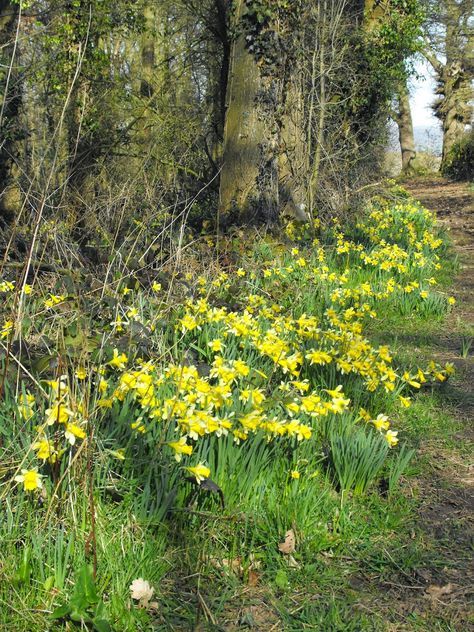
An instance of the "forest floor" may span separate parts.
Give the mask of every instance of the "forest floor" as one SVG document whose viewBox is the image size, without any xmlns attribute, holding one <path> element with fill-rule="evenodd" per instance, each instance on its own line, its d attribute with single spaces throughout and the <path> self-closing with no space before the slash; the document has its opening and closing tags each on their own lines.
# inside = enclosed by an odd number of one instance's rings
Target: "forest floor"
<svg viewBox="0 0 474 632">
<path fill-rule="evenodd" d="M 440 362 L 452 362 L 456 368 L 456 375 L 440 395 L 436 404 L 443 428 L 438 434 L 422 435 L 418 452 L 421 464 L 420 472 L 410 483 L 419 502 L 419 513 L 412 527 L 414 538 L 422 534 L 426 555 L 422 564 L 408 573 L 401 566 L 398 578 L 383 586 L 381 608 L 388 607 L 391 613 L 388 618 L 393 621 L 394 611 L 401 616 L 393 629 L 474 630 L 474 566 L 472 562 L 474 546 L 474 278 L 474 189 L 465 183 L 453 183 L 441 178 L 431 177 L 403 182 L 404 187 L 428 209 L 435 211 L 439 220 L 449 232 L 458 260 L 459 267 L 452 291 L 457 300 L 457 307 L 444 321 L 427 330 L 405 333 L 393 329 L 386 339 L 395 338 L 406 351 L 431 357 Z"/>
<path fill-rule="evenodd" d="M 238 324 L 250 285 L 291 318 L 313 316 L 326 324 L 325 300 L 333 304 L 332 289 L 346 286 L 358 290 L 367 282 L 377 288 L 403 280 L 400 293 L 376 297 L 374 316 L 360 319 L 369 349 L 385 350 L 399 375 L 412 387 L 391 395 L 390 389 L 365 392 L 361 381 L 330 373 L 333 364 L 307 372 L 322 393 L 330 393 L 340 381 L 347 385 L 349 395 L 374 413 L 387 412 L 401 440 L 365 491 L 342 490 L 327 464 L 327 438 L 320 423 L 315 441 L 279 453 L 268 440 L 242 451 L 233 440 L 195 444 L 196 459 L 205 460 L 214 473 L 220 499 L 206 486 L 196 494 L 195 485 L 160 446 L 174 437 L 172 424 L 151 425 L 142 439 L 131 433 L 144 408 L 116 395 L 138 351 L 150 358 L 173 351 L 178 361 L 197 363 L 202 389 L 213 357 L 208 348 L 224 330 L 228 359 L 242 358 L 257 370 L 251 374 L 252 393 L 267 387 L 269 359 L 252 355 L 218 323 L 195 312 L 200 321 L 185 321 L 179 295 L 162 298 L 161 281 L 143 289 L 118 286 L 97 303 L 82 285 L 70 292 L 59 278 L 41 277 L 44 286 L 31 292 L 23 324 L 25 340 L 47 337 L 46 354 L 32 346 L 31 370 L 53 389 L 57 366 L 49 348 L 58 348 L 59 367 L 68 383 L 63 396 L 78 416 L 81 393 L 96 393 L 95 363 L 108 380 L 95 407 L 97 436 L 77 444 L 53 495 L 46 467 L 43 463 L 45 495 L 7 486 L 7 475 L 36 434 L 39 415 L 52 413 L 43 401 L 21 406 L 10 395 L 0 409 L 0 447 L 13 456 L 0 473 L 0 506 L 7 508 L 0 526 L 0 632 L 72 631 L 85 615 L 81 629 L 122 632 L 235 632 L 249 630 L 260 632 L 474 632 L 474 257 L 474 187 L 431 176 L 400 183 L 415 199 L 436 214 L 442 229 L 397 186 L 390 189 L 390 208 L 363 225 L 375 233 L 363 252 L 378 252 L 378 239 L 383 237 L 382 257 L 390 257 L 403 240 L 394 218 L 416 233 L 418 241 L 400 252 L 414 258 L 402 274 L 362 267 L 331 247 L 330 231 L 320 234 L 325 250 L 303 245 L 303 252 L 256 232 L 253 246 L 247 249 L 244 239 L 229 239 L 228 249 L 238 271 L 212 263 L 209 272 L 209 305 L 224 305 Z M 154 590 L 152 603 L 129 594 L 136 581 Z M 164 384 L 156 380 L 156 398 L 168 397 L 174 382 Z M 189 256 L 186 271 L 197 270 L 209 259 Z M 424 241 L 429 273 L 416 256 Z M 456 374 L 435 379 L 441 368 L 454 365 Z M 412 395 L 404 406 L 390 400 L 403 392 Z M 397 478 L 393 474 L 402 454 L 409 454 Z M 68 335 L 60 344 L 53 341 L 55 329 Z M 404 286 L 413 279 L 420 296 Z M 97 559 L 97 579 L 92 579 L 93 557 Z M 443 247 L 428 248 L 430 236 Z M 322 337 L 320 347 L 337 348 Z M 233 282 L 220 288 L 222 276 Z M 365 462 L 375 463 L 376 449 Z M 140 377 L 149 376 L 142 362 Z M 348 232 L 347 243 L 357 247 Z M 48 308 L 54 296 L 60 303 Z M 358 455 L 351 463 L 365 463 Z"/>
</svg>

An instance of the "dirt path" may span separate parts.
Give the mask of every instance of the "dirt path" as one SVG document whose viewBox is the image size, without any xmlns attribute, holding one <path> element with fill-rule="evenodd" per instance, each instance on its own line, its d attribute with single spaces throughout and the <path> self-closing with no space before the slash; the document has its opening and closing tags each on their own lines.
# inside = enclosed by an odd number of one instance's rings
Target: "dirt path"
<svg viewBox="0 0 474 632">
<path fill-rule="evenodd" d="M 440 333 L 435 350 L 438 356 L 454 363 L 460 375 L 453 382 L 457 389 L 455 396 L 462 415 L 469 415 L 472 424 L 474 417 L 474 208 L 474 188 L 465 183 L 454 183 L 442 178 L 423 178 L 404 183 L 405 188 L 428 209 L 436 212 L 439 221 L 448 231 L 459 259 L 459 270 L 452 290 L 458 304 Z M 470 438 L 474 438 L 473 431 Z"/>
<path fill-rule="evenodd" d="M 427 208 L 436 212 L 438 219 L 448 228 L 460 259 L 461 267 L 455 288 L 460 305 L 456 314 L 468 321 L 471 327 L 474 323 L 474 188 L 469 189 L 467 183 L 454 183 L 441 178 L 429 178 L 410 181 L 404 184 L 405 188 Z"/>
<path fill-rule="evenodd" d="M 433 342 L 432 354 L 441 362 L 449 361 L 455 364 L 458 373 L 446 389 L 442 407 L 461 423 L 448 444 L 434 437 L 427 438 L 421 449 L 429 465 L 427 472 L 417 480 L 418 492 L 422 502 L 418 524 L 439 559 L 439 568 L 434 563 L 421 570 L 419 582 L 427 588 L 418 599 L 409 594 L 399 594 L 400 608 L 416 608 L 417 612 L 432 614 L 436 612 L 450 627 L 435 628 L 459 631 L 474 630 L 474 371 L 474 192 L 467 184 L 451 183 L 441 178 L 411 180 L 403 184 L 405 188 L 426 207 L 436 212 L 439 219 L 448 229 L 459 259 L 460 265 L 453 291 L 458 304 Z"/>
</svg>

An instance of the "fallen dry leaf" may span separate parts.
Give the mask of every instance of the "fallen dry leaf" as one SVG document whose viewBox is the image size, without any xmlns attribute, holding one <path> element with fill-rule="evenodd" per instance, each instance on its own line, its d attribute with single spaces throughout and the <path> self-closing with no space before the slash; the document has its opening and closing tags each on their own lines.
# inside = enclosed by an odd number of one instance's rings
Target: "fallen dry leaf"
<svg viewBox="0 0 474 632">
<path fill-rule="evenodd" d="M 279 551 L 286 555 L 292 554 L 295 550 L 295 534 L 292 528 L 286 532 L 284 542 L 278 544 Z"/>
<path fill-rule="evenodd" d="M 433 600 L 440 600 L 440 597 L 452 593 L 454 586 L 450 583 L 446 584 L 448 585 L 442 586 L 430 585 L 425 591 L 428 596 Z"/>
<path fill-rule="evenodd" d="M 149 604 L 151 597 L 153 596 L 154 590 L 147 581 L 142 578 L 139 578 L 134 580 L 130 586 L 131 595 L 132 599 L 139 601 L 139 606 L 147 608 Z"/>
<path fill-rule="evenodd" d="M 242 562 L 240 557 L 236 557 L 238 558 L 230 559 L 223 559 L 222 561 L 222 565 L 227 568 L 228 568 L 234 572 L 239 575 L 243 573 L 243 569 Z"/>
<path fill-rule="evenodd" d="M 253 587 L 257 585 L 259 581 L 260 576 L 257 572 L 253 570 L 249 570 L 248 577 L 248 585 Z"/>
<path fill-rule="evenodd" d="M 237 574 L 240 575 L 243 573 L 242 559 L 239 557 L 228 560 L 227 558 L 222 559 L 214 558 L 209 559 L 210 564 L 215 568 L 220 570 L 224 569 L 228 569 Z"/>
</svg>

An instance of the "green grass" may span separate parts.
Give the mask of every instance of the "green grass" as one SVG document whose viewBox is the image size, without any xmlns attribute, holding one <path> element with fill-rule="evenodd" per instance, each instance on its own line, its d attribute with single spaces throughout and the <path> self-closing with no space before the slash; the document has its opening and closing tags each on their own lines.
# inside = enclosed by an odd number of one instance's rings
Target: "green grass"
<svg viewBox="0 0 474 632">
<path fill-rule="evenodd" d="M 318 458 L 301 455 L 302 478 L 291 482 L 282 496 L 280 483 L 289 476 L 282 461 L 269 466 L 269 456 L 254 457 L 251 470 L 234 458 L 233 476 L 227 476 L 225 468 L 219 481 L 228 504 L 223 511 L 217 499 L 207 494 L 188 510 L 174 512 L 163 522 L 153 520 L 153 501 L 140 486 L 122 500 L 96 494 L 98 579 L 97 588 L 105 603 L 109 619 L 119 630 L 188 629 L 205 620 L 201 598 L 217 622 L 226 616 L 235 617 L 248 601 L 265 599 L 279 629 L 384 630 L 388 613 L 368 613 L 357 606 L 378 598 L 377 590 L 364 585 L 363 592 L 352 590 L 351 579 L 360 575 L 381 582 L 406 575 L 428 558 L 423 541 L 411 541 L 410 530 L 418 504 L 398 489 L 387 499 L 376 493 L 360 497 L 348 495 L 342 504 Z M 85 558 L 84 544 L 90 535 L 88 496 L 78 489 L 73 496 L 62 500 L 46 522 L 47 505 L 39 506 L 36 500 L 18 495 L 9 501 L 2 522 L 2 546 L 1 625 L 10 630 L 66 629 L 62 623 L 52 624 L 47 614 L 70 596 L 74 579 Z M 415 441 L 431 432 L 442 432 L 447 440 L 455 427 L 453 420 L 437 409 L 432 398 L 422 398 L 411 410 L 406 422 L 407 435 Z M 157 589 L 158 612 L 141 610 L 131 605 L 128 587 L 136 577 L 144 577 Z M 294 557 L 297 567 L 288 567 L 277 548 L 288 528 L 296 527 L 297 543 Z M 238 560 L 238 573 L 215 565 L 213 560 Z M 253 564 L 259 585 L 252 590 L 246 587 Z M 430 467 L 422 459 L 410 466 L 411 472 Z M 139 495 L 145 495 L 138 504 L 142 518 L 134 514 Z M 440 620 L 432 624 L 448 630 Z"/>
<path fill-rule="evenodd" d="M 442 568 L 447 559 L 415 523 L 421 501 L 412 482 L 431 473 L 430 454 L 416 451 L 431 441 L 446 449 L 463 448 L 455 437 L 462 427 L 450 397 L 455 387 L 449 381 L 409 393 L 399 376 L 429 361 L 448 311 L 448 284 L 456 267 L 445 243 L 441 250 L 442 270 L 436 271 L 429 249 L 423 274 L 414 261 L 401 273 L 360 265 L 357 252 L 336 253 L 337 233 L 328 230 L 320 236 L 325 248 L 325 264 L 334 279 L 324 278 L 317 247 L 303 241 L 298 244 L 308 263 L 298 268 L 297 259 L 273 239 L 261 240 L 246 252 L 242 264 L 249 274 L 243 279 L 234 276 L 206 289 L 208 301 L 239 316 L 250 303 L 247 294 L 259 295 L 267 310 L 277 302 L 284 314 L 296 319 L 305 315 L 317 316 L 327 349 L 350 348 L 356 338 L 330 338 L 337 327 L 326 314 L 331 306 L 345 323 L 359 322 L 371 348 L 389 343 L 398 375 L 391 389 L 368 390 L 360 375 L 342 373 L 332 364 L 302 366 L 299 377 L 322 395 L 341 384 L 351 404 L 343 413 L 304 419 L 312 428 L 312 438 L 278 437 L 271 441 L 261 428 L 239 446 L 232 435 L 207 434 L 193 443 L 192 463 L 206 462 L 213 483 L 200 487 L 183 467 L 192 461 L 175 462 L 167 442 L 176 440 L 174 423 L 164 418 L 147 424 L 146 434 L 134 433 L 129 425 L 146 414 L 132 393 L 111 400 L 111 408 L 97 409 L 97 385 L 72 378 L 75 367 L 102 364 L 113 390 L 124 373 L 113 373 L 105 366 L 115 347 L 133 357 L 156 358 L 160 376 L 170 363 L 195 364 L 204 376 L 215 360 L 208 343 L 223 332 L 219 322 L 202 322 L 199 329 L 182 333 L 179 323 L 186 311 L 181 300 L 169 290 L 169 304 L 139 290 L 132 302 L 118 292 L 89 312 L 73 297 L 64 312 L 41 313 L 41 302 L 32 302 L 22 324 L 24 339 L 47 337 L 39 368 L 28 367 L 39 380 L 69 372 L 77 401 L 93 403 L 87 442 L 77 441 L 57 463 L 43 463 L 45 493 L 26 493 L 12 481 L 29 449 L 47 404 L 43 399 L 31 419 L 19 416 L 17 393 L 35 388 L 32 380 L 10 367 L 0 417 L 3 458 L 1 468 L 0 631 L 73 630 L 75 625 L 70 610 L 57 620 L 50 615 L 59 607 L 74 603 L 90 563 L 97 572 L 86 611 L 93 617 L 100 601 L 100 617 L 116 631 L 256 629 L 267 630 L 385 630 L 401 623 L 414 630 L 462 630 L 441 613 L 424 618 L 416 610 L 400 619 L 386 587 L 415 583 L 415 570 L 426 565 Z M 247 382 L 231 393 L 228 405 L 235 419 L 248 410 L 239 395 L 244 387 L 259 388 L 267 394 L 263 410 L 268 417 L 290 417 L 285 405 L 297 396 L 277 388 L 290 384 L 291 377 L 243 337 L 226 335 L 225 361 L 244 360 L 252 370 Z M 369 408 L 373 417 L 386 411 L 400 434 L 401 446 L 390 450 L 385 439 L 357 414 L 360 406 Z M 392 295 L 382 296 L 391 275 L 402 285 L 436 275 L 438 282 L 425 298 L 397 289 Z M 141 608 L 131 597 L 129 585 L 141 577 L 154 588 L 151 606 Z M 379 250 L 362 227 L 350 227 L 346 238 L 364 244 L 370 257 Z M 126 313 L 133 305 L 140 315 L 124 332 L 116 332 L 117 313 Z M 364 313 L 353 320 L 343 315 L 363 301 L 380 313 L 374 318 Z M 286 341 L 306 351 L 315 343 L 282 328 Z M 435 230 L 426 215 L 418 217 L 416 208 L 408 210 L 420 231 Z M 295 268 L 286 275 L 249 277 L 252 270 Z M 166 378 L 156 386 L 157 398 L 176 397 Z M 266 331 L 279 322 L 256 312 L 251 317 Z M 296 545 L 290 556 L 278 549 L 291 529 Z M 400 232 L 400 244 L 408 241 L 397 210 L 393 226 Z M 413 397 L 411 408 L 399 408 L 398 395 L 403 392 Z M 82 629 L 99 629 L 101 624 L 83 621 Z M 381 297 L 360 289 L 367 281 Z M 391 240 L 390 226 L 381 237 Z M 53 427 L 59 443 L 61 429 Z"/>
</svg>

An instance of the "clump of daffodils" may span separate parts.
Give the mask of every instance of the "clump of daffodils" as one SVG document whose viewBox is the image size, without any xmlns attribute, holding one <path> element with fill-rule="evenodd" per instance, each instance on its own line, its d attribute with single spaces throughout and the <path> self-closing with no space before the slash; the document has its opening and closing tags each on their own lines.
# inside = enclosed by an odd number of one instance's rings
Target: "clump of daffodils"
<svg viewBox="0 0 474 632">
<path fill-rule="evenodd" d="M 40 464 L 53 464 L 64 455 L 67 450 L 86 438 L 86 420 L 83 414 L 83 407 L 71 394 L 68 382 L 68 376 L 64 375 L 56 379 L 45 381 L 48 397 L 48 404 L 46 409 L 42 412 L 36 401 L 35 396 L 29 392 L 22 393 L 18 398 L 17 403 L 18 414 L 26 421 L 33 419 L 40 421 L 35 427 L 37 435 L 31 446 L 31 450 Z M 22 483 L 26 491 L 32 491 L 43 488 L 42 481 L 43 475 L 38 472 L 38 468 L 33 468 L 29 470 L 22 470 L 22 474 L 15 476 L 15 481 Z"/>
<path fill-rule="evenodd" d="M 312 240 L 311 250 L 304 252 L 300 243 L 276 261 L 265 262 L 256 270 L 239 267 L 233 272 L 219 272 L 211 278 L 197 277 L 195 299 L 181 303 L 175 318 L 175 333 L 181 350 L 195 348 L 207 371 L 177 355 L 173 362 L 131 360 L 117 345 L 108 361 L 90 370 L 78 365 L 72 373 L 47 382 L 48 405 L 42 414 L 32 393 L 24 392 L 18 399 L 18 412 L 25 421 L 39 416 L 36 439 L 31 446 L 39 467 L 24 471 L 15 478 L 28 492 L 42 487 L 42 477 L 37 468 L 57 461 L 63 454 L 86 439 L 87 419 L 84 402 L 77 394 L 94 385 L 97 409 L 107 415 L 107 409 L 132 402 L 130 428 L 138 435 L 146 435 L 151 428 L 162 438 L 160 445 L 199 483 L 213 474 L 203 460 L 193 464 L 196 444 L 209 436 L 230 437 L 243 448 L 258 435 L 270 441 L 289 442 L 295 450 L 301 442 L 311 440 L 323 419 L 329 424 L 338 415 L 351 415 L 354 420 L 366 420 L 369 431 L 381 433 L 391 448 L 398 444 L 398 434 L 385 412 L 373 416 L 364 409 L 353 410 L 350 389 L 356 389 L 372 402 L 381 394 L 402 411 L 411 405 L 413 394 L 429 382 L 445 382 L 453 371 L 452 365 L 440 366 L 432 361 L 426 368 L 398 369 L 389 346 L 373 344 L 365 333 L 366 325 L 389 301 L 410 299 L 423 305 L 436 290 L 435 272 L 440 266 L 441 241 L 436 235 L 434 218 L 428 211 L 409 201 L 397 204 L 377 200 L 357 227 L 359 240 L 346 234 L 336 219 L 329 230 L 330 248 L 324 247 L 316 236 L 321 228 L 317 220 L 313 225 L 287 224 L 287 235 L 296 242 Z M 153 330 L 153 314 L 144 303 L 123 305 L 108 326 L 112 335 L 120 336 L 139 322 Z M 302 288 L 317 299 L 318 314 L 298 308 L 292 300 L 294 288 Z M 240 288 L 238 308 L 234 308 L 217 299 L 225 295 L 233 283 Z M 43 302 L 48 311 L 65 301 L 67 296 L 50 294 Z M 13 336 L 14 323 L 6 319 L 0 327 L 0 339 Z M 123 300 L 133 302 L 137 293 L 126 287 L 122 290 Z M 11 294 L 15 284 L 3 280 L 0 293 Z M 156 281 L 151 287 L 151 303 L 162 287 Z M 299 479 L 299 470 L 291 470 L 290 478 Z M 446 308 L 456 302 L 449 297 Z M 74 378 L 75 393 L 70 390 Z"/>
</svg>

